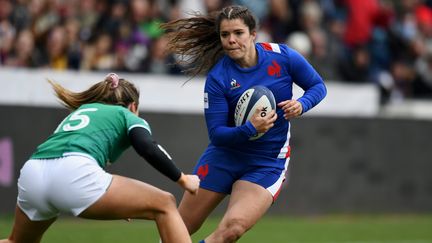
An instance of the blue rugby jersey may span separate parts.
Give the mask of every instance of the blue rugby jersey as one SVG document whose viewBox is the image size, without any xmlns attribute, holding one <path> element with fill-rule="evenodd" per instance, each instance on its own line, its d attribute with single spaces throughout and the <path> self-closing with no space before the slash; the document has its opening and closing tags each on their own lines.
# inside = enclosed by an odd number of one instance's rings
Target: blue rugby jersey
<svg viewBox="0 0 432 243">
<path fill-rule="evenodd" d="M 277 107 L 278 117 L 273 127 L 259 139 L 251 141 L 248 139 L 257 132 L 249 121 L 241 126 L 235 128 L 234 119 L 235 107 L 239 98 L 244 91 L 256 85 L 263 85 L 267 87 L 273 92 L 277 103 L 292 99 L 292 87 L 294 82 L 306 92 L 297 100 L 303 105 L 303 113 L 309 110 L 320 102 L 326 96 L 326 87 L 321 77 L 307 61 L 296 51 L 283 44 L 267 43 L 256 43 L 258 62 L 256 66 L 249 68 L 242 68 L 226 55 L 220 59 L 208 73 L 204 91 L 205 115 L 210 143 L 208 149 L 217 148 L 231 149 L 253 155 L 277 158 L 285 158 L 289 156 L 290 123 L 283 116 L 283 110 Z"/>
</svg>

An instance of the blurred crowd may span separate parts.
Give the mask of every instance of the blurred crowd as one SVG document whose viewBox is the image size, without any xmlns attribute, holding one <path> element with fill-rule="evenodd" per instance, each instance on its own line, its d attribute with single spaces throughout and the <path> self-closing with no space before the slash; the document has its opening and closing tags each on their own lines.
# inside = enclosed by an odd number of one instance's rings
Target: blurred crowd
<svg viewBox="0 0 432 243">
<path fill-rule="evenodd" d="M 0 0 L 0 66 L 40 68 L 134 72 L 172 74 L 182 74 L 182 67 L 174 64 L 175 56 L 165 52 L 166 39 L 159 27 L 160 23 L 188 16 L 192 13 L 197 12 L 205 14 L 231 4 L 247 5 L 256 15 L 259 21 L 258 41 L 284 43 L 297 50 L 312 63 L 325 80 L 361 83 L 376 83 L 382 92 L 382 103 L 393 102 L 410 98 L 423 99 L 432 99 L 432 0 Z"/>
</svg>

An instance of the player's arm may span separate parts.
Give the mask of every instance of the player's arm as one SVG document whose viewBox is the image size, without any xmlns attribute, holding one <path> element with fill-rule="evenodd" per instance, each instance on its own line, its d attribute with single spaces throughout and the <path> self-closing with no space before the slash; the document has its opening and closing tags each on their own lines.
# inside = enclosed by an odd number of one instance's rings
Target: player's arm
<svg viewBox="0 0 432 243">
<path fill-rule="evenodd" d="M 179 168 L 175 164 L 168 153 L 155 141 L 153 139 L 150 133 L 147 129 L 140 127 L 134 127 L 129 132 L 129 136 L 131 144 L 137 153 L 141 156 L 151 165 L 157 170 L 172 180 L 176 182 L 181 186 L 192 193 L 196 192 L 198 188 L 199 180 L 196 176 L 183 174 Z"/>
<path fill-rule="evenodd" d="M 296 84 L 300 86 L 305 92 L 298 100 L 302 106 L 302 113 L 304 113 L 311 109 L 315 106 L 322 100 L 323 100 L 327 93 L 327 90 L 324 82 L 322 78 L 314 68 L 308 63 L 306 59 L 297 52 L 293 50 L 289 52 L 290 59 L 289 57 L 290 62 L 289 69 L 290 67 L 292 77 Z"/>
<path fill-rule="evenodd" d="M 257 134 L 257 131 L 251 122 L 247 121 L 244 125 L 236 127 L 232 126 L 228 126 L 228 107 L 228 103 L 223 93 L 223 89 L 210 75 L 207 79 L 205 87 L 205 91 L 207 98 L 205 101 L 205 111 L 204 111 L 209 138 L 214 145 L 221 146 L 234 146 L 237 144 L 247 142 L 249 138 Z"/>
</svg>

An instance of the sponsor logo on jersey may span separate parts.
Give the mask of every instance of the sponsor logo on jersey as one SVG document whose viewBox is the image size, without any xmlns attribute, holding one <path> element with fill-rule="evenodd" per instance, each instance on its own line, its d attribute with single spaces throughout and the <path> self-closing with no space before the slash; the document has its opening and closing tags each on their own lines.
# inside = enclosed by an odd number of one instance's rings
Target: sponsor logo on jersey
<svg viewBox="0 0 432 243">
<path fill-rule="evenodd" d="M 279 64 L 274 60 L 272 60 L 272 65 L 269 65 L 267 71 L 268 75 L 273 76 L 280 77 L 281 73 L 281 68 Z"/>
<path fill-rule="evenodd" d="M 206 91 L 204 94 L 204 108 L 207 109 L 209 108 L 208 94 Z"/>
<path fill-rule="evenodd" d="M 240 87 L 240 84 L 234 79 L 233 78 L 230 84 L 231 86 L 231 90 L 235 89 Z"/>
</svg>

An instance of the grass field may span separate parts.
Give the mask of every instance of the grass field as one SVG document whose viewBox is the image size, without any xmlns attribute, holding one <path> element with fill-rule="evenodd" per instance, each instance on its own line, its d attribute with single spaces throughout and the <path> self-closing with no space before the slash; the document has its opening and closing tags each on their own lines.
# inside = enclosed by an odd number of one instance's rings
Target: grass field
<svg viewBox="0 0 432 243">
<path fill-rule="evenodd" d="M 247 243 L 286 243 L 290 242 L 297 243 L 307 242 L 344 243 L 386 243 L 390 242 L 399 243 L 421 243 L 432 242 L 432 215 L 390 215 L 368 216 L 338 215 L 340 216 L 300 217 L 284 217 L 266 216 L 238 242 Z M 71 218 L 60 218 L 46 233 L 42 242 L 47 243 L 67 243 L 71 242 L 90 243 L 96 242 L 103 243 L 125 242 L 129 243 L 140 242 L 158 242 L 158 236 L 156 228 L 152 221 L 133 221 L 129 223 L 125 221 L 95 221 Z M 214 229 L 219 218 L 211 218 L 198 233 L 193 236 L 194 242 L 197 242 Z M 4 238 L 8 235 L 12 225 L 12 217 L 0 217 L 0 238 Z"/>
</svg>

